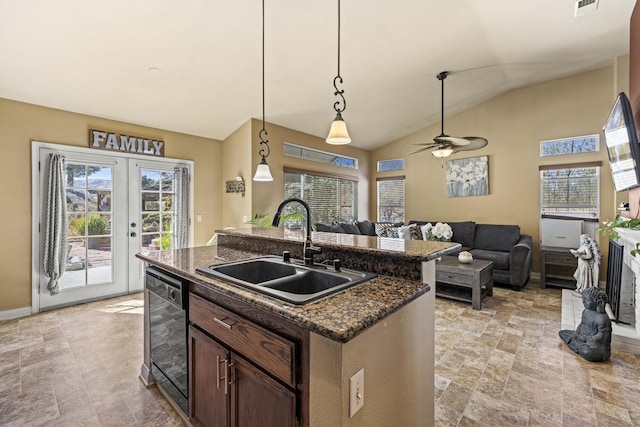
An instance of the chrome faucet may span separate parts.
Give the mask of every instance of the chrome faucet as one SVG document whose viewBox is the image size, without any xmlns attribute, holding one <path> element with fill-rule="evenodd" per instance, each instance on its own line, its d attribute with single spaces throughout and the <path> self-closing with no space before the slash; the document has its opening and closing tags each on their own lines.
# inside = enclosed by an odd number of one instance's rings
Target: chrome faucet
<svg viewBox="0 0 640 427">
<path fill-rule="evenodd" d="M 285 205 L 291 202 L 298 202 L 303 206 L 306 212 L 306 227 L 305 240 L 303 248 L 303 254 L 304 264 L 308 266 L 314 265 L 313 255 L 321 253 L 322 251 L 321 247 L 314 246 L 311 237 L 311 218 L 310 207 L 304 200 L 297 198 L 288 198 L 281 202 L 275 214 L 272 222 L 272 226 L 277 227 L 279 226 L 282 211 Z"/>
</svg>

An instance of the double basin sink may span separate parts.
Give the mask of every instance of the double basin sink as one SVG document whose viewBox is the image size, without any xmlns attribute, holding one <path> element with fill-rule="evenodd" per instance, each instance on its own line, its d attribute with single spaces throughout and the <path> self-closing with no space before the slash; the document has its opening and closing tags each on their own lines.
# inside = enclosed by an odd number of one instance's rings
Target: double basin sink
<svg viewBox="0 0 640 427">
<path fill-rule="evenodd" d="M 324 264 L 309 266 L 303 265 L 301 261 L 289 260 L 274 256 L 267 256 L 251 259 L 227 263 L 198 267 L 196 271 L 207 276 L 224 280 L 282 300 L 297 305 L 303 305 L 337 293 L 377 277 L 374 273 L 361 272 Z"/>
</svg>

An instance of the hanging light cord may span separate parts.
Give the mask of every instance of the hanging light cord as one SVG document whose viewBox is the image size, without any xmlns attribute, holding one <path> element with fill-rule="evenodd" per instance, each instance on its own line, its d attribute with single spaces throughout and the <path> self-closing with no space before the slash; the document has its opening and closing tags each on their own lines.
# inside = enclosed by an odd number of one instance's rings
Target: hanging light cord
<svg viewBox="0 0 640 427">
<path fill-rule="evenodd" d="M 340 113 L 346 109 L 346 101 L 344 97 L 344 90 L 340 90 L 337 86 L 338 83 L 342 84 L 343 80 L 340 74 L 340 30 L 341 26 L 340 13 L 340 0 L 338 0 L 338 71 L 337 75 L 334 79 L 333 85 L 335 89 L 334 96 L 341 96 L 341 101 L 339 100 L 334 103 L 334 110 L 338 113 Z M 340 102 L 342 102 L 343 107 L 340 109 Z"/>
<path fill-rule="evenodd" d="M 442 81 L 441 82 L 441 135 L 439 136 L 448 136 L 444 134 L 444 79 L 448 76 L 448 72 L 447 71 L 443 71 L 437 75 L 438 80 Z"/>
<path fill-rule="evenodd" d="M 266 139 L 267 133 L 265 126 L 265 11 L 264 0 L 262 0 L 262 128 L 259 133 L 260 145 L 264 144 L 266 147 L 266 155 L 265 153 L 265 149 L 261 148 L 259 152 L 263 159 L 270 155 L 270 148 Z"/>
</svg>

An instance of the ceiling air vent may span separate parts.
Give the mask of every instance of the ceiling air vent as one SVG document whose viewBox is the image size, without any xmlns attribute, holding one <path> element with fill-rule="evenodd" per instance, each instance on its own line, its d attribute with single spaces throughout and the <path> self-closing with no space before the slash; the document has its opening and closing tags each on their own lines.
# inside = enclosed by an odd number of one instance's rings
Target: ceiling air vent
<svg viewBox="0 0 640 427">
<path fill-rule="evenodd" d="M 593 12 L 597 9 L 599 0 L 578 0 L 575 4 L 575 9 L 574 16 L 577 17 Z"/>
</svg>

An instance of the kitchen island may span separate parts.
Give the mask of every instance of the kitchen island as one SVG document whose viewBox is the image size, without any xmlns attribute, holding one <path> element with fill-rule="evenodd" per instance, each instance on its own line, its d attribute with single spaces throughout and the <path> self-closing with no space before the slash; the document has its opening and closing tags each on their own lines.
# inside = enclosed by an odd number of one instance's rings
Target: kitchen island
<svg viewBox="0 0 640 427">
<path fill-rule="evenodd" d="M 303 233 L 274 229 L 254 229 L 219 231 L 218 246 L 143 253 L 139 259 L 189 281 L 191 366 L 190 421 L 195 424 L 208 424 L 207 417 L 216 415 L 204 409 L 207 394 L 199 390 L 207 373 L 202 360 L 193 359 L 211 347 L 199 345 L 204 338 L 222 343 L 237 369 L 249 366 L 272 383 L 261 383 L 261 399 L 266 407 L 278 406 L 284 408 L 278 423 L 322 426 L 430 425 L 433 420 L 434 314 L 435 258 L 460 248 L 458 244 L 341 235 L 330 233 L 313 233 L 313 242 L 323 249 L 316 261 L 339 259 L 345 268 L 374 272 L 379 275 L 372 280 L 307 305 L 294 305 L 196 272 L 196 267 L 291 251 L 291 258 L 301 258 Z M 261 337 L 258 344 L 243 341 L 244 335 L 229 337 L 225 326 L 207 320 L 207 304 L 211 304 L 211 311 L 241 324 L 245 323 Z M 235 403 L 223 403 L 238 426 L 244 410 L 238 378 L 228 370 Z M 361 409 L 350 417 L 350 378 L 364 368 L 364 383 L 359 390 Z M 145 341 L 145 357 L 140 377 L 150 381 L 148 347 Z M 274 400 L 283 395 L 284 402 Z"/>
</svg>

